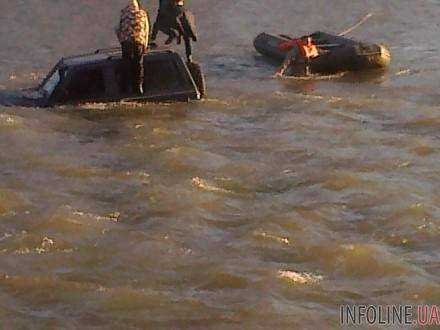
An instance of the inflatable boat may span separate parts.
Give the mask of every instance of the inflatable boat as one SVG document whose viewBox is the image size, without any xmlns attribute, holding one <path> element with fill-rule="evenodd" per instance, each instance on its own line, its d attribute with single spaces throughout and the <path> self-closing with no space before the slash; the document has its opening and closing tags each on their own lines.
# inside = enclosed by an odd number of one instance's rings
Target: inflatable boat
<svg viewBox="0 0 440 330">
<path fill-rule="evenodd" d="M 206 90 L 204 77 L 199 65 L 194 62 L 185 62 L 178 53 L 169 49 L 151 49 L 143 56 L 144 64 L 144 72 L 143 94 L 138 94 L 126 92 L 127 88 L 123 86 L 122 71 L 124 67 L 122 61 L 122 54 L 119 47 L 110 49 L 101 49 L 91 53 L 63 58 L 55 65 L 38 87 L 23 91 L 22 96 L 28 104 L 45 107 L 62 104 L 72 104 L 94 102 L 111 102 L 124 101 L 137 102 L 160 101 L 177 101 L 200 100 L 205 94 Z"/>
<path fill-rule="evenodd" d="M 261 54 L 281 64 L 284 60 L 288 51 L 282 45 L 293 40 L 311 41 L 318 49 L 318 56 L 308 59 L 303 64 L 308 66 L 308 70 L 298 70 L 298 74 L 293 75 L 304 75 L 304 71 L 313 74 L 332 74 L 345 71 L 356 71 L 376 69 L 383 69 L 389 66 L 391 58 L 389 50 L 383 45 L 360 42 L 356 41 L 340 36 L 333 35 L 323 32 L 316 32 L 312 34 L 295 39 L 285 35 L 274 35 L 262 33 L 255 38 L 254 43 L 255 49 Z"/>
</svg>

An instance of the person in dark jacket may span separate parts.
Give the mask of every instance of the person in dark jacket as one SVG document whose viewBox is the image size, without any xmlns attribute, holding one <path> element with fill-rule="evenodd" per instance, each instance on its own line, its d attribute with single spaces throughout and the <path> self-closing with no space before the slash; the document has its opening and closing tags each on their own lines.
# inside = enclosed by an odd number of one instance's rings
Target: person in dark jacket
<svg viewBox="0 0 440 330">
<path fill-rule="evenodd" d="M 122 48 L 122 55 L 124 64 L 123 77 L 123 81 L 124 87 L 132 86 L 133 92 L 143 93 L 143 79 L 144 75 L 143 60 L 143 55 L 146 51 L 148 46 L 149 32 L 149 21 L 147 12 L 140 7 L 138 0 L 130 0 L 128 6 L 121 10 L 119 26 L 116 31 L 117 36 Z"/>
<path fill-rule="evenodd" d="M 183 34 L 183 28 L 178 24 L 177 19 L 176 7 L 174 4 L 174 0 L 159 0 L 159 6 L 157 15 L 156 20 L 153 26 L 151 40 L 154 41 L 157 37 L 158 32 L 161 31 L 169 37 L 164 44 L 170 44 L 178 36 L 178 44 L 180 44 L 181 37 Z"/>
<path fill-rule="evenodd" d="M 197 38 L 194 15 L 190 11 L 186 10 L 183 0 L 159 0 L 159 9 L 156 21 L 153 27 L 151 39 L 155 41 L 159 30 L 169 36 L 165 44 L 169 44 L 176 38 L 179 45 L 181 42 L 181 38 L 183 37 L 185 45 L 186 54 L 188 62 L 192 62 L 192 48 L 191 41 L 197 41 Z"/>
</svg>

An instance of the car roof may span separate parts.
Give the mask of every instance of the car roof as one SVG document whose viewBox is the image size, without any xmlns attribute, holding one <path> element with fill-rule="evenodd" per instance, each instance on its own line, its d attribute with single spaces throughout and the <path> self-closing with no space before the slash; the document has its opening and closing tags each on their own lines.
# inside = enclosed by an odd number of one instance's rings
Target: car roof
<svg viewBox="0 0 440 330">
<path fill-rule="evenodd" d="M 66 57 L 61 60 L 59 64 L 61 66 L 71 66 L 91 64 L 98 63 L 111 58 L 121 58 L 122 56 L 121 47 L 114 47 L 116 48 L 100 49 L 96 50 L 95 52 L 78 55 Z M 164 48 L 158 48 L 156 49 L 151 49 L 145 54 L 146 56 L 157 55 L 168 55 L 176 53 L 170 49 Z"/>
</svg>

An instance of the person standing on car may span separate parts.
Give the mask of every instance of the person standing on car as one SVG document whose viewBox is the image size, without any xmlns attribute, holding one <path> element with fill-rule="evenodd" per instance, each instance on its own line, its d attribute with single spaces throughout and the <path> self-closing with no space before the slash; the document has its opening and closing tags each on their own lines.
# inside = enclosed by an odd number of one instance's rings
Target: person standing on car
<svg viewBox="0 0 440 330">
<path fill-rule="evenodd" d="M 188 62 L 192 62 L 192 50 L 191 41 L 197 41 L 197 36 L 194 16 L 190 11 L 185 8 L 184 0 L 159 0 L 159 9 L 156 21 L 154 24 L 151 38 L 154 42 L 156 38 L 159 30 L 169 36 L 165 44 L 170 44 L 177 36 L 177 43 L 180 44 L 183 36 L 185 46 L 186 54 Z"/>
<path fill-rule="evenodd" d="M 143 92 L 143 79 L 144 75 L 143 60 L 143 54 L 147 51 L 149 35 L 149 22 L 148 13 L 143 9 L 141 7 L 138 0 L 130 0 L 128 5 L 123 9 L 121 11 L 119 26 L 116 31 L 117 36 L 122 48 L 122 54 L 124 66 L 123 75 L 123 83 L 125 88 L 131 86 L 134 92 L 142 94 Z"/>
<path fill-rule="evenodd" d="M 157 15 L 155 23 L 154 22 L 151 36 L 151 40 L 155 42 L 158 32 L 161 31 L 166 34 L 168 38 L 165 42 L 166 45 L 170 44 L 177 36 L 179 45 L 181 38 L 183 34 L 183 28 L 178 24 L 175 9 L 174 0 L 159 0 L 159 6 Z"/>
</svg>

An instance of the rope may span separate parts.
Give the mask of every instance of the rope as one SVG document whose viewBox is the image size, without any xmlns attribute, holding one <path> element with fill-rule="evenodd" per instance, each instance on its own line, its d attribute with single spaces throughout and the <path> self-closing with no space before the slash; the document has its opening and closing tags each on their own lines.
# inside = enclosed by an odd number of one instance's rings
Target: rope
<svg viewBox="0 0 440 330">
<path fill-rule="evenodd" d="M 344 31 L 338 34 L 338 36 L 344 36 L 348 34 L 363 24 L 370 18 L 373 16 L 373 13 L 369 13 L 361 19 L 358 23 Z"/>
</svg>

